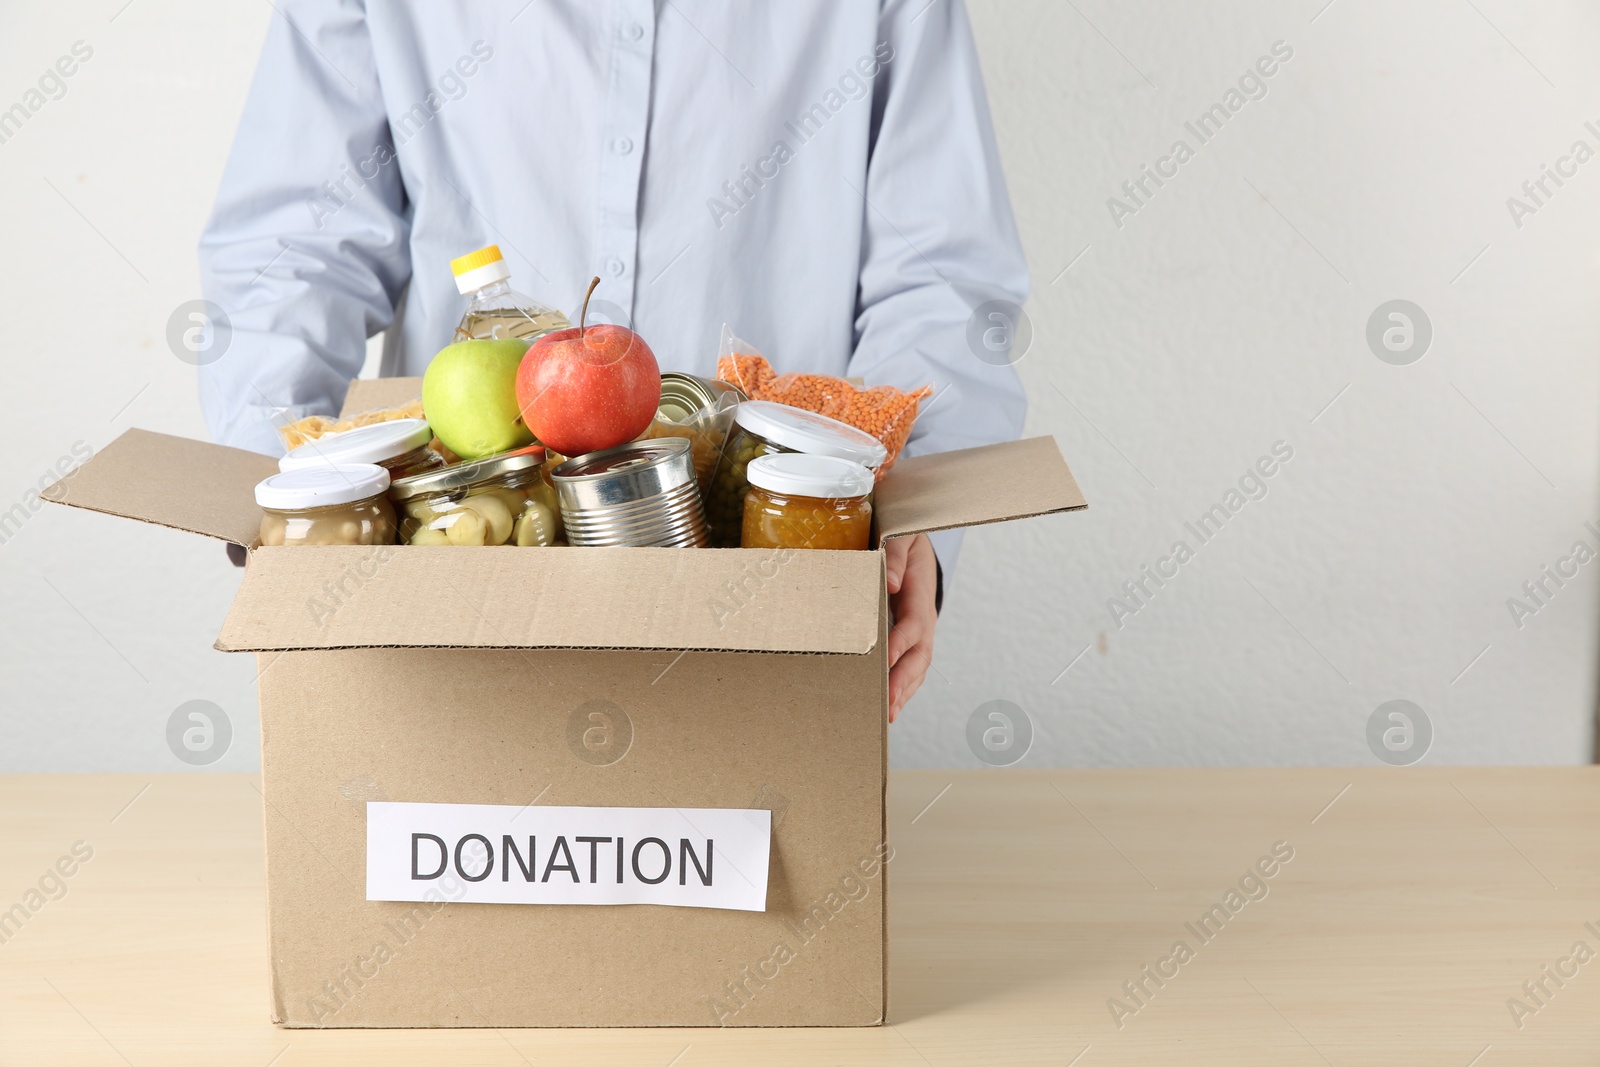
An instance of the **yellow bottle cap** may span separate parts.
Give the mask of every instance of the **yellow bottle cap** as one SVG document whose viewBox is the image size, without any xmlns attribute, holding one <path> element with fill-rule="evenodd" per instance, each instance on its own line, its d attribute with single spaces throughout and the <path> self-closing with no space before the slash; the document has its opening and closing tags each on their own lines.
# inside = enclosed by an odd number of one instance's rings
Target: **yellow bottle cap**
<svg viewBox="0 0 1600 1067">
<path fill-rule="evenodd" d="M 458 277 L 470 271 L 504 260 L 502 254 L 497 245 L 489 245 L 462 256 L 456 258 L 451 261 L 451 268 L 454 275 Z"/>
</svg>

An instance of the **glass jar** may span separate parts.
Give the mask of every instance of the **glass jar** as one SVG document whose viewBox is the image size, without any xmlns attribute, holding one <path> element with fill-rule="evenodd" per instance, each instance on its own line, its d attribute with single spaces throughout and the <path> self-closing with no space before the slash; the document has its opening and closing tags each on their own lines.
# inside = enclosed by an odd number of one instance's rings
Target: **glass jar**
<svg viewBox="0 0 1600 1067">
<path fill-rule="evenodd" d="M 558 529 L 554 499 L 542 472 L 548 456 L 542 446 L 535 445 L 479 460 L 461 463 L 398 481 L 391 488 L 391 497 L 405 510 L 400 529 L 400 542 L 411 545 L 496 546 L 509 544 L 524 547 L 549 546 L 555 542 Z"/>
<path fill-rule="evenodd" d="M 759 456 L 751 460 L 746 468 L 750 487 L 744 500 L 741 546 L 747 548 L 866 550 L 871 539 L 873 473 L 858 462 L 831 457 L 789 453 Z"/>
<path fill-rule="evenodd" d="M 370 424 L 322 436 L 293 449 L 279 461 L 280 470 L 285 471 L 334 464 L 370 463 L 388 469 L 392 482 L 446 466 L 445 458 L 429 446 L 434 435 L 425 419 L 405 418 Z"/>
<path fill-rule="evenodd" d="M 888 456 L 884 445 L 869 434 L 841 422 L 816 413 L 768 401 L 748 401 L 735 408 L 734 421 L 705 502 L 713 547 L 740 547 L 742 536 L 745 495 L 749 487 L 746 471 L 749 462 L 759 456 L 786 453 L 801 453 L 850 460 L 875 471 Z"/>
<path fill-rule="evenodd" d="M 264 546 L 350 545 L 385 545 L 395 543 L 395 514 L 385 494 L 390 484 L 389 472 L 375 464 L 327 465 L 283 472 L 266 478 L 255 487 L 255 499 L 263 511 L 258 542 Z"/>
</svg>

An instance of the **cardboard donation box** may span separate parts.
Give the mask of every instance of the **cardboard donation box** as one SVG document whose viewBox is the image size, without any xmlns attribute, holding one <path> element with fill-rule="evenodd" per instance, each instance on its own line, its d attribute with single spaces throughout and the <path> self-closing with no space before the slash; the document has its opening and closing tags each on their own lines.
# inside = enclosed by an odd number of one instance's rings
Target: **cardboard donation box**
<svg viewBox="0 0 1600 1067">
<path fill-rule="evenodd" d="M 251 550 L 217 649 L 256 653 L 259 676 L 272 1019 L 291 1027 L 874 1025 L 886 1018 L 886 889 L 892 858 L 885 827 L 888 613 L 882 552 L 563 548 L 259 547 L 253 485 L 278 469 L 268 456 L 131 429 L 45 494 L 55 501 L 211 536 Z M 876 490 L 878 539 L 1076 509 L 1085 503 L 1053 439 L 1040 438 L 900 461 Z M 347 411 L 417 393 L 415 379 L 353 385 Z"/>
</svg>

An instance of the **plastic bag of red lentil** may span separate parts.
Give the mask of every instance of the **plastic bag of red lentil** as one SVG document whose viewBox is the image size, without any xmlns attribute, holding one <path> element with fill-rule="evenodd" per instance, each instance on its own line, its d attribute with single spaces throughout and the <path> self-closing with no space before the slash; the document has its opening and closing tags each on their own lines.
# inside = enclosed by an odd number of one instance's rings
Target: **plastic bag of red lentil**
<svg viewBox="0 0 1600 1067">
<path fill-rule="evenodd" d="M 718 358 L 718 379 L 738 386 L 750 399 L 771 401 L 819 413 L 868 432 L 881 441 L 887 450 L 887 459 L 878 472 L 879 479 L 890 469 L 905 445 L 916 418 L 920 402 L 934 393 L 931 385 L 907 392 L 892 386 L 861 387 L 844 378 L 810 373 L 778 374 L 763 355 L 736 336 L 724 324 Z"/>
</svg>

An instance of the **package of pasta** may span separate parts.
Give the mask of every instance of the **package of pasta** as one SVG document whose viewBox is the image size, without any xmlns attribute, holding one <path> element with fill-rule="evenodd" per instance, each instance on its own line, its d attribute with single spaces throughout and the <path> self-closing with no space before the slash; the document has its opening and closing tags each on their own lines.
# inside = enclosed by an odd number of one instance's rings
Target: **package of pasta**
<svg viewBox="0 0 1600 1067">
<path fill-rule="evenodd" d="M 932 395 L 933 387 L 925 386 L 909 392 L 890 386 L 861 387 L 843 378 L 820 374 L 802 373 L 778 374 L 763 355 L 741 340 L 725 324 L 722 334 L 718 363 L 718 378 L 740 388 L 749 398 L 775 402 L 816 412 L 860 429 L 876 437 L 887 448 L 887 459 L 878 472 L 879 478 L 890 469 L 907 442 L 921 401 Z"/>
</svg>

